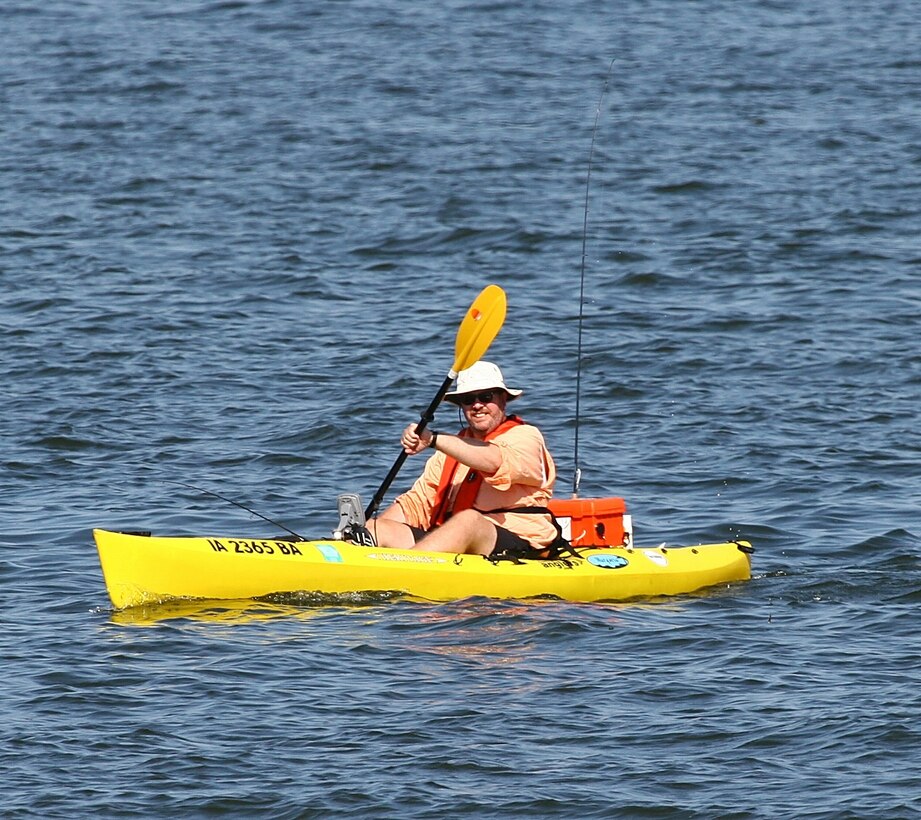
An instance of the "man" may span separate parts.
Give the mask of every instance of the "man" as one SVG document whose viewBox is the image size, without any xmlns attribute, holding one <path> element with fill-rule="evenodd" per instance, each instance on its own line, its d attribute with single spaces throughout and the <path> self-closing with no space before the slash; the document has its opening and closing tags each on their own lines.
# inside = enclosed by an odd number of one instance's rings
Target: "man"
<svg viewBox="0 0 921 820">
<path fill-rule="evenodd" d="M 524 391 L 507 387 L 498 366 L 482 360 L 458 374 L 456 386 L 444 399 L 461 407 L 466 424 L 456 435 L 424 429 L 418 436 L 413 423 L 404 430 L 400 441 L 408 455 L 416 455 L 431 447 L 434 451 L 411 490 L 397 497 L 394 503 L 377 518 L 366 524 L 380 545 L 397 548 L 490 555 L 494 553 L 517 557 L 539 557 L 560 534 L 546 508 L 557 473 L 539 429 L 506 412 L 507 403 L 518 398 Z"/>
</svg>

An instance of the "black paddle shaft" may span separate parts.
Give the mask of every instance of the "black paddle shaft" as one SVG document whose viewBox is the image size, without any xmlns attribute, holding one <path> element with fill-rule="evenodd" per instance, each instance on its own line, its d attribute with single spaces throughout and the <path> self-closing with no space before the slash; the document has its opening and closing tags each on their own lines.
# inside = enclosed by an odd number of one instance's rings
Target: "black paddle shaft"
<svg viewBox="0 0 921 820">
<path fill-rule="evenodd" d="M 377 511 L 386 493 L 402 467 L 408 456 L 405 450 L 402 450 L 378 490 L 365 510 L 365 520 L 372 518 Z M 420 434 L 434 418 L 435 411 L 448 391 L 455 376 L 449 373 L 436 395 L 428 407 L 423 413 L 415 429 L 416 434 Z"/>
</svg>

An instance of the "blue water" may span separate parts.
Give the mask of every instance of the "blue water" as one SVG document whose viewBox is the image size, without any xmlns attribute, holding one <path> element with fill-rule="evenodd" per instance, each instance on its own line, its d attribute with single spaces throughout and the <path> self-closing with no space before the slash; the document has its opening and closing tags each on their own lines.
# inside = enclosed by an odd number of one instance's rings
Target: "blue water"
<svg viewBox="0 0 921 820">
<path fill-rule="evenodd" d="M 921 347 L 921 29 L 911 0 L 530 2 L 365 3 L 11 0 L 0 7 L 0 381 L 4 385 L 0 432 L 0 806 L 7 817 L 191 816 L 338 817 L 921 818 L 919 693 L 921 573 Z M 643 545 L 746 538 L 756 544 L 753 581 L 678 598 L 618 605 L 469 600 L 446 604 L 399 600 L 178 603 L 122 614 L 110 608 L 89 531 L 95 526 L 207 534 L 274 535 L 275 527 L 171 478 L 213 489 L 308 534 L 330 531 L 338 492 L 373 493 L 396 454 L 398 433 L 427 404 L 451 363 L 455 328 L 473 297 L 490 281 L 507 289 L 510 314 L 489 355 L 526 391 L 517 408 L 543 429 L 560 465 L 559 493 L 569 493 L 574 469 L 575 381 L 585 180 L 595 114 L 604 84 L 589 193 L 579 443 L 583 495 L 624 495 Z"/>
</svg>

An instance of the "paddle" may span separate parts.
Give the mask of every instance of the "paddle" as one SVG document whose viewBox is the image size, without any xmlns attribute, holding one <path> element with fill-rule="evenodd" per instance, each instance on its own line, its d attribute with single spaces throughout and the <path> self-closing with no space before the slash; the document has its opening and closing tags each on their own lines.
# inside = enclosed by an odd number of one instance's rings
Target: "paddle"
<svg viewBox="0 0 921 820">
<path fill-rule="evenodd" d="M 455 358 L 452 367 L 428 408 L 421 414 L 421 418 L 415 429 L 416 434 L 422 432 L 434 416 L 436 410 L 459 372 L 472 366 L 484 355 L 501 328 L 505 318 L 507 301 L 505 292 L 498 285 L 488 285 L 477 297 L 468 310 L 458 330 L 455 342 Z M 402 450 L 365 511 L 366 520 L 372 518 L 378 509 L 386 493 L 408 456 Z"/>
</svg>

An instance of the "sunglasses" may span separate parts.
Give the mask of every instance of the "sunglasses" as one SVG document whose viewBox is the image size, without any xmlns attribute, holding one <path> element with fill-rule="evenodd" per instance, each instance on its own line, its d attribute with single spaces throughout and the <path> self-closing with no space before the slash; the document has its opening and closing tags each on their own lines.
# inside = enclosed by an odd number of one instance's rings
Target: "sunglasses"
<svg viewBox="0 0 921 820">
<path fill-rule="evenodd" d="M 466 394 L 458 397 L 458 402 L 463 406 L 468 407 L 478 402 L 482 404 L 487 404 L 493 401 L 497 391 L 492 390 Z"/>
</svg>

